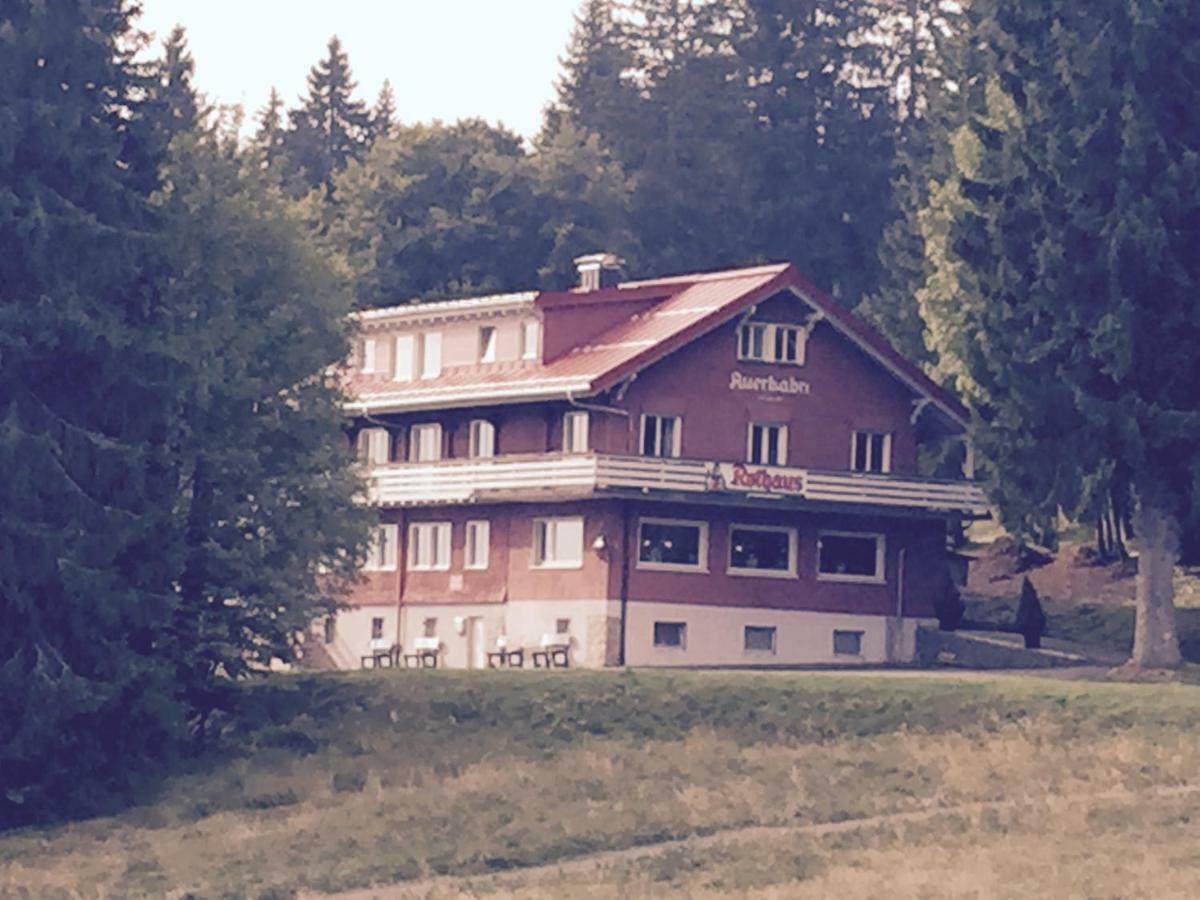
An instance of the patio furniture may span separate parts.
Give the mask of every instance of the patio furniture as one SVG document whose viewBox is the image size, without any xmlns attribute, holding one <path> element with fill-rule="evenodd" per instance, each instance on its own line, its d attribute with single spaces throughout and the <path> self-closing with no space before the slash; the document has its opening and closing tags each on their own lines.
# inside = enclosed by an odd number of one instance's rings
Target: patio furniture
<svg viewBox="0 0 1200 900">
<path fill-rule="evenodd" d="M 569 667 L 570 645 L 570 636 L 565 634 L 544 634 L 541 639 L 540 646 L 532 651 L 533 664 L 535 668 Z"/>
<path fill-rule="evenodd" d="M 396 665 L 400 647 L 383 639 L 372 639 L 369 645 L 369 652 L 360 656 L 360 667 L 364 669 L 368 668 L 368 660 L 371 664 L 369 668 L 378 668 L 386 664 L 386 667 L 392 667 Z"/>
<path fill-rule="evenodd" d="M 437 668 L 440 654 L 440 640 L 435 637 L 422 637 L 414 640 L 412 651 L 403 654 L 405 668 Z"/>
<path fill-rule="evenodd" d="M 487 662 L 488 668 L 523 668 L 524 660 L 524 648 L 508 649 L 505 636 L 497 638 L 495 649 L 487 651 Z"/>
</svg>

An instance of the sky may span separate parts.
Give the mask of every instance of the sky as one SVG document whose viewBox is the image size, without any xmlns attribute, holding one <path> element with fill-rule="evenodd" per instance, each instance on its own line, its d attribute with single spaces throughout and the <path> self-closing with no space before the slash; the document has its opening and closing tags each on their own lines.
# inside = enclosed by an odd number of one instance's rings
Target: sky
<svg viewBox="0 0 1200 900">
<path fill-rule="evenodd" d="M 327 40 L 336 33 L 347 52 L 360 97 L 373 104 L 383 81 L 390 78 L 396 97 L 398 117 L 404 123 L 479 116 L 531 138 L 539 129 L 543 109 L 550 101 L 579 0 L 142 0 L 141 29 L 155 33 L 157 47 L 176 23 L 185 26 L 195 64 L 195 84 L 212 103 L 243 105 L 249 120 L 264 105 L 272 85 L 280 91 L 289 109 L 305 91 L 308 70 L 326 54 Z"/>
</svg>

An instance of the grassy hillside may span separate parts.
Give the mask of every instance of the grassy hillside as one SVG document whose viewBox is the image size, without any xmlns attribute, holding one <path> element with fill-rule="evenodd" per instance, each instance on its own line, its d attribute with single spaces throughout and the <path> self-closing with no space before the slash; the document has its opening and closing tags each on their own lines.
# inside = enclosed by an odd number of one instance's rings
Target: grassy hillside
<svg viewBox="0 0 1200 900">
<path fill-rule="evenodd" d="M 582 895 L 659 896 L 670 887 L 689 894 L 738 892 L 866 895 L 872 877 L 911 878 L 913 895 L 952 893 L 954 867 L 986 861 L 997 880 L 1033 847 L 1046 862 L 1049 836 L 1060 825 L 1082 851 L 1108 852 L 1134 835 L 1149 846 L 1160 829 L 1168 843 L 1199 838 L 1200 795 L 1158 796 L 1200 773 L 1200 689 L 1179 685 L 1097 685 L 1024 679 L 783 673 L 405 673 L 276 678 L 244 690 L 240 710 L 202 769 L 175 776 L 157 801 L 115 817 L 0 837 L 0 896 L 119 896 L 278 897 L 409 880 L 418 896 L 449 896 L 490 890 L 545 895 L 561 876 Z M 1047 893 L 1081 890 L 1066 869 L 1041 868 Z M 1200 856 L 1177 847 L 1171 878 L 1200 877 Z M 933 811 L 933 819 L 856 823 L 864 817 Z M 644 848 L 596 870 L 594 853 Z M 1123 878 L 1119 853 L 1095 871 Z M 848 832 L 814 833 L 804 827 L 847 822 Z M 559 875 L 536 866 L 582 858 Z M 1016 805 L 972 811 L 963 804 L 999 801 Z"/>
</svg>

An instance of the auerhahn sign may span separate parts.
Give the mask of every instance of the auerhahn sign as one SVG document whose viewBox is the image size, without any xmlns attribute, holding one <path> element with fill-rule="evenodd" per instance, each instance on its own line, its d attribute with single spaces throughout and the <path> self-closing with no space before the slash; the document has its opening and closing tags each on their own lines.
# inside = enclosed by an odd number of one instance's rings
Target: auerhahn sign
<svg viewBox="0 0 1200 900">
<path fill-rule="evenodd" d="M 734 370 L 730 375 L 729 390 L 736 390 L 773 393 L 808 395 L 810 391 L 810 384 L 793 376 L 778 378 L 772 375 L 762 376 L 749 376 Z"/>
<path fill-rule="evenodd" d="M 750 493 L 766 493 L 800 495 L 804 492 L 804 470 L 731 463 L 714 463 L 709 472 L 709 491 L 742 491 Z"/>
</svg>

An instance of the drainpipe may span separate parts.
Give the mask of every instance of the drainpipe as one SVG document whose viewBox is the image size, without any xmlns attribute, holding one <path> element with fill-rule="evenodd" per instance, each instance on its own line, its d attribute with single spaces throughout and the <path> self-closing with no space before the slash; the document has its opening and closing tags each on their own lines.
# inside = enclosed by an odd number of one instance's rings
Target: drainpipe
<svg viewBox="0 0 1200 900">
<path fill-rule="evenodd" d="M 404 598 L 406 582 L 407 536 L 405 511 L 401 510 L 398 523 L 397 556 L 397 622 L 395 643 L 401 647 L 401 660 L 392 662 L 394 664 L 402 660 L 404 649 L 403 634 L 403 618 Z"/>
<path fill-rule="evenodd" d="M 897 561 L 896 621 L 896 637 L 893 649 L 893 661 L 898 663 L 903 645 L 903 624 L 905 593 L 906 548 L 902 547 L 898 550 Z"/>
<path fill-rule="evenodd" d="M 626 665 L 626 632 L 629 586 L 630 550 L 630 503 L 627 501 L 622 504 L 623 517 L 622 524 L 622 559 L 620 589 L 619 595 L 620 603 L 620 625 L 618 663 L 621 667 Z"/>
</svg>

